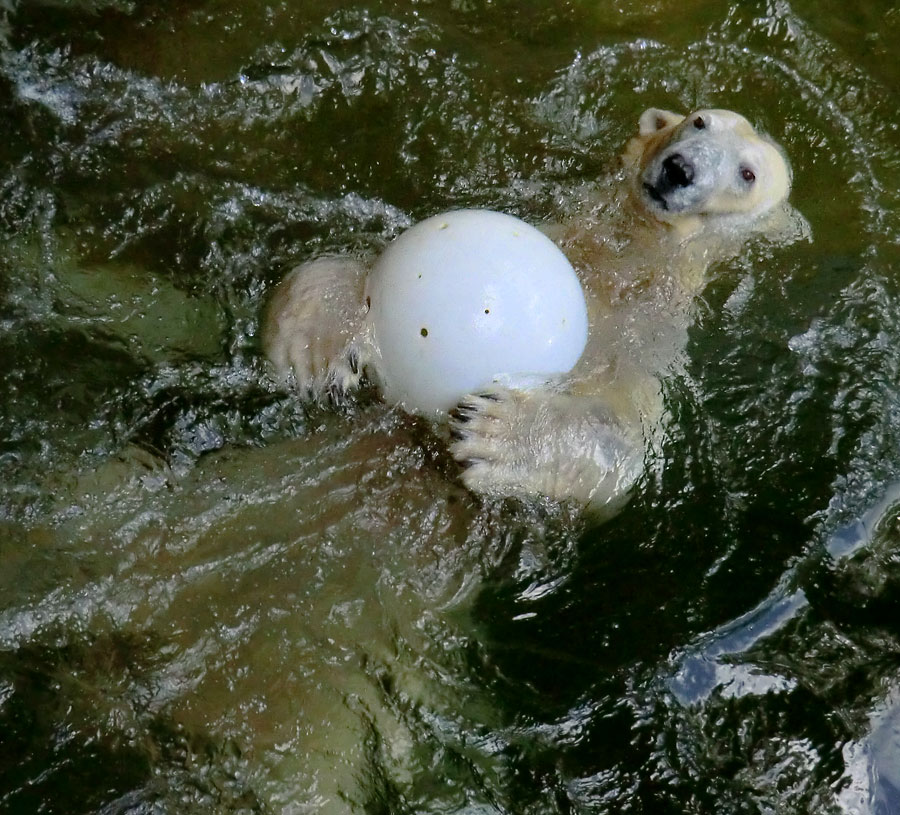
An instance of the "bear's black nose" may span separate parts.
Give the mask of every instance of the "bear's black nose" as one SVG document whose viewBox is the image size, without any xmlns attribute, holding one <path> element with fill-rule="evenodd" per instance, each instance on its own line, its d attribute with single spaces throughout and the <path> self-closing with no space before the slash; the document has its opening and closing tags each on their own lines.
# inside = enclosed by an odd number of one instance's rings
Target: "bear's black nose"
<svg viewBox="0 0 900 815">
<path fill-rule="evenodd" d="M 684 158 L 681 154 L 675 153 L 665 159 L 662 164 L 663 173 L 668 184 L 674 187 L 687 187 L 692 183 L 694 176 L 694 168 L 692 164 Z"/>
</svg>

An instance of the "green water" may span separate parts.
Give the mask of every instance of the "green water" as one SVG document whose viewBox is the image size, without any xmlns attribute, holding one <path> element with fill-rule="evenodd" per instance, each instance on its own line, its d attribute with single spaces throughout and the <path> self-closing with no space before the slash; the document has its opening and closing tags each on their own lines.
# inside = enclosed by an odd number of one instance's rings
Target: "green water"
<svg viewBox="0 0 900 815">
<path fill-rule="evenodd" d="M 0 30 L 0 347 L 0 811 L 12 813 L 900 813 L 900 141 L 900 12 L 891 3 L 466 0 L 374 2 L 5 2 Z M 596 528 L 565 507 L 479 500 L 465 492 L 443 444 L 427 425 L 384 408 L 371 393 L 334 412 L 302 405 L 270 381 L 257 344 L 264 297 L 291 264 L 320 253 L 375 250 L 415 220 L 446 208 L 489 205 L 535 221 L 566 216 L 580 186 L 608 170 L 647 106 L 736 108 L 784 145 L 794 167 L 794 203 L 812 225 L 813 241 L 781 249 L 759 246 L 716 272 L 698 307 L 685 371 L 669 380 L 662 458 L 620 517 Z"/>
</svg>

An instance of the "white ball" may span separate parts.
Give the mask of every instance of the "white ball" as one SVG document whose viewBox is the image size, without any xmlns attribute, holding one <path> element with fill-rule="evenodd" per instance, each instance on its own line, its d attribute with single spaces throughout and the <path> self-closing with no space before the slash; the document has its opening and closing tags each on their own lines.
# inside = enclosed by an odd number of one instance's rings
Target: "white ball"
<svg viewBox="0 0 900 815">
<path fill-rule="evenodd" d="M 450 410 L 465 394 L 475 392 L 502 378 L 520 382 L 532 377 L 542 379 L 570 371 L 582 354 L 587 338 L 587 310 L 583 291 L 571 264 L 551 240 L 524 221 L 502 213 L 480 210 L 461 210 L 434 216 L 413 226 L 391 243 L 374 265 L 366 284 L 370 323 L 381 358 L 377 367 L 385 398 L 415 413 L 434 413 Z"/>
</svg>

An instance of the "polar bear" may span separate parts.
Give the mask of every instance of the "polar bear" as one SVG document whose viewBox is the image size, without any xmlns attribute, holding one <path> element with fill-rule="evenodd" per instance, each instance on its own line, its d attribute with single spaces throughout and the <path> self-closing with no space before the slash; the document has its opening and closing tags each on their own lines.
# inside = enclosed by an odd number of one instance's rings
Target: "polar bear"
<svg viewBox="0 0 900 815">
<path fill-rule="evenodd" d="M 625 147 L 621 168 L 606 184 L 598 183 L 594 199 L 581 217 L 544 228 L 573 263 L 585 289 L 589 313 L 589 339 L 580 360 L 567 376 L 536 388 L 495 387 L 464 397 L 448 419 L 450 450 L 462 467 L 461 479 L 470 490 L 490 495 L 544 496 L 578 501 L 600 514 L 611 515 L 624 504 L 645 463 L 646 453 L 663 414 L 662 379 L 676 367 L 686 343 L 693 299 L 704 287 L 709 265 L 738 255 L 751 233 L 796 237 L 803 219 L 787 203 L 792 174 L 782 150 L 737 113 L 721 109 L 698 110 L 686 116 L 651 107 L 640 116 L 638 132 Z M 290 378 L 305 397 L 339 399 L 358 385 L 363 374 L 378 383 L 377 349 L 365 319 L 365 263 L 353 257 L 323 257 L 299 266 L 276 288 L 264 318 L 262 335 L 265 352 L 279 373 Z"/>
</svg>

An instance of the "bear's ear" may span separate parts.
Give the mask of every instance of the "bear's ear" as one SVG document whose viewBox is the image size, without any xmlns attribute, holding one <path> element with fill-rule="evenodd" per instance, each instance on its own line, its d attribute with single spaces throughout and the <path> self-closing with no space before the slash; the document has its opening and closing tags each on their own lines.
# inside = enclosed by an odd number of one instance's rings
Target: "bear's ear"
<svg viewBox="0 0 900 815">
<path fill-rule="evenodd" d="M 650 108 L 643 112 L 639 119 L 639 132 L 641 136 L 647 136 L 652 134 L 667 127 L 679 124 L 685 117 L 681 115 L 665 110 L 654 108 Z"/>
<path fill-rule="evenodd" d="M 672 112 L 655 108 L 649 108 L 641 115 L 639 121 L 639 134 L 631 138 L 627 144 L 622 157 L 623 166 L 627 168 L 639 165 L 645 155 L 649 155 L 656 150 L 665 139 L 665 135 L 656 139 L 654 135 L 665 129 L 678 124 L 683 121 L 685 117 Z"/>
</svg>

